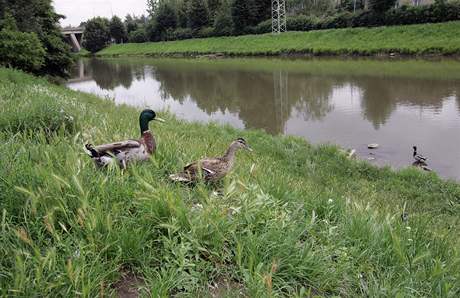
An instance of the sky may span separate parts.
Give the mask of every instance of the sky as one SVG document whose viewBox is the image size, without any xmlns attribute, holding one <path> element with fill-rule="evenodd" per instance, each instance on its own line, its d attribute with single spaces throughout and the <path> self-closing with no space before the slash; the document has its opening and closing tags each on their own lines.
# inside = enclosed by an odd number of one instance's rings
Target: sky
<svg viewBox="0 0 460 298">
<path fill-rule="evenodd" d="M 70 25 L 77 26 L 79 23 L 95 16 L 102 16 L 110 18 L 115 14 L 123 19 L 128 13 L 137 15 L 146 14 L 146 0 L 53 0 L 55 11 L 60 14 L 65 15 L 67 19 L 61 20 L 61 25 L 66 26 Z"/>
</svg>

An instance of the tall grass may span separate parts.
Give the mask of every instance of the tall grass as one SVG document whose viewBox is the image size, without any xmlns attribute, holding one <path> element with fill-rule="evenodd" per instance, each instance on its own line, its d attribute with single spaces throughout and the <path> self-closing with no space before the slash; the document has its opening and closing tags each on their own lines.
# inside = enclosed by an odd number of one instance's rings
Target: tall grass
<svg viewBox="0 0 460 298">
<path fill-rule="evenodd" d="M 387 27 L 334 29 L 305 32 L 290 32 L 279 35 L 266 34 L 262 35 L 250 35 L 234 37 L 221 37 L 165 42 L 113 45 L 97 53 L 98 56 L 137 56 L 141 55 L 156 56 L 187 56 L 220 53 L 232 56 L 272 55 L 289 54 L 338 55 L 373 55 L 393 53 L 407 55 L 421 54 L 426 55 L 431 54 L 451 55 L 460 53 L 460 21 L 435 24 L 408 25 Z"/>
<path fill-rule="evenodd" d="M 123 272 L 130 271 L 144 278 L 141 293 L 148 296 L 210 296 L 212 286 L 221 285 L 223 280 L 232 281 L 227 295 L 235 296 L 242 292 L 249 297 L 281 296 L 298 297 L 313 296 L 429 296 L 454 297 L 460 294 L 459 218 L 460 212 L 460 185 L 414 169 L 406 169 L 396 173 L 387 168 L 378 169 L 364 162 L 349 160 L 333 146 L 312 146 L 298 138 L 267 135 L 260 131 L 240 131 L 227 126 L 187 123 L 163 114 L 168 121 L 166 125 L 150 124 L 160 145 L 157 154 L 147 163 L 133 165 L 124 173 L 117 169 L 97 170 L 81 149 L 86 141 L 97 143 L 137 136 L 138 110 L 125 106 L 117 106 L 90 95 L 69 90 L 15 71 L 0 69 L 0 106 L 2 118 L 0 129 L 0 296 L 104 296 L 114 294 L 114 285 Z M 254 154 L 239 153 L 235 170 L 220 185 L 187 187 L 168 181 L 167 176 L 188 162 L 204 155 L 219 155 L 233 138 L 243 136 L 255 150 Z M 409 215 L 407 222 L 400 219 L 404 209 Z M 46 107 L 61 107 L 65 112 L 63 117 L 61 111 Z M 46 130 L 47 124 L 58 129 Z M 70 127 L 67 119 L 73 119 Z"/>
</svg>

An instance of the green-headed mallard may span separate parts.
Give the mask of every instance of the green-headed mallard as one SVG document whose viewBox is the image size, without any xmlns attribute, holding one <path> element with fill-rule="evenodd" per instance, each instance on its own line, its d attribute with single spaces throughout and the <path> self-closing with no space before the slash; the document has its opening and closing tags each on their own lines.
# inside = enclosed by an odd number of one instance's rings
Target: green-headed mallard
<svg viewBox="0 0 460 298">
<path fill-rule="evenodd" d="M 174 181 L 189 183 L 198 181 L 202 177 L 205 181 L 214 182 L 224 177 L 232 168 L 234 164 L 236 152 L 239 149 L 244 149 L 252 151 L 243 138 L 239 138 L 232 142 L 226 152 L 222 157 L 210 158 L 205 158 L 190 164 L 184 167 L 183 171 L 177 174 L 170 175 L 170 179 Z"/>
<path fill-rule="evenodd" d="M 156 117 L 156 114 L 153 110 L 147 109 L 142 111 L 140 115 L 139 120 L 141 135 L 140 139 L 135 140 L 133 139 L 96 146 L 89 144 L 85 144 L 88 153 L 98 167 L 104 167 L 116 160 L 121 168 L 124 170 L 129 162 L 138 161 L 143 161 L 148 160 L 150 156 L 156 151 L 156 143 L 155 138 L 149 129 L 149 122 L 153 120 L 164 122 L 163 119 Z"/>
</svg>

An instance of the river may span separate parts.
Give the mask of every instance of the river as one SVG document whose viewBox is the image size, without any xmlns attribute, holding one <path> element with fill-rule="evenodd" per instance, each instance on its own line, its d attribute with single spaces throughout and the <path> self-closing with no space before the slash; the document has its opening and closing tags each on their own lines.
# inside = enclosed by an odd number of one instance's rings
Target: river
<svg viewBox="0 0 460 298">
<path fill-rule="evenodd" d="M 262 129 L 269 133 L 300 136 L 313 143 L 330 143 L 356 150 L 358 157 L 380 166 L 387 165 L 398 168 L 412 165 L 412 146 L 417 145 L 420 153 L 429 157 L 428 165 L 442 177 L 460 180 L 460 61 L 451 59 L 427 60 L 326 58 L 304 59 L 268 59 L 264 58 L 230 59 L 165 59 L 143 58 L 114 58 L 110 59 L 83 59 L 79 61 L 67 86 L 73 89 L 96 94 L 113 100 L 118 104 L 127 104 L 139 107 L 149 107 L 155 110 L 168 110 L 184 120 L 225 123 L 241 129 L 249 128 Z M 375 150 L 367 149 L 368 143 L 379 143 L 379 148 Z"/>
</svg>

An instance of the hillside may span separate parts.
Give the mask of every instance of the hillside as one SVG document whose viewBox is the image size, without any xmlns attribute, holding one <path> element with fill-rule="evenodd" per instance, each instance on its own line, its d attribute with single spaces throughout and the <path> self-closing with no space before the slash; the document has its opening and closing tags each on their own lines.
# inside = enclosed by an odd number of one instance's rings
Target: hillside
<svg viewBox="0 0 460 298">
<path fill-rule="evenodd" d="M 290 32 L 279 35 L 266 34 L 262 35 L 249 35 L 233 37 L 222 37 L 165 42 L 129 44 L 121 44 L 113 45 L 97 53 L 101 57 L 114 56 L 189 56 L 219 53 L 232 56 L 255 56 L 290 54 L 337 55 L 374 55 L 385 54 L 420 55 L 455 55 L 460 53 L 460 21 L 443 23 L 369 28 L 357 28 L 322 30 L 303 32 Z"/>
<path fill-rule="evenodd" d="M 138 110 L 64 88 L 16 71 L 0 69 L 0 213 L 0 296 L 80 296 L 89 297 L 109 295 L 122 288 L 137 276 L 141 294 L 152 296 L 232 296 L 265 297 L 270 296 L 303 297 L 307 295 L 337 296 L 414 296 L 418 297 L 457 296 L 460 292 L 459 218 L 460 214 L 460 185 L 411 168 L 396 172 L 388 168 L 379 169 L 363 161 L 349 160 L 338 148 L 331 146 L 313 146 L 298 138 L 269 135 L 261 131 L 243 131 L 215 124 L 206 125 L 181 121 L 168 114 L 159 112 L 168 122 L 164 124 L 151 123 L 151 129 L 157 137 L 159 150 L 149 163 L 132 165 L 125 173 L 115 169 L 97 170 L 83 151 L 83 144 L 88 141 L 95 144 L 139 135 Z M 239 152 L 235 169 L 221 184 L 215 186 L 200 184 L 190 187 L 170 182 L 167 177 L 190 161 L 205 155 L 212 156 L 221 154 L 232 140 L 243 136 L 254 149 L 253 153 Z"/>
</svg>

